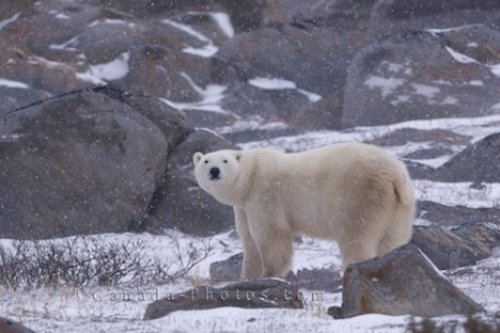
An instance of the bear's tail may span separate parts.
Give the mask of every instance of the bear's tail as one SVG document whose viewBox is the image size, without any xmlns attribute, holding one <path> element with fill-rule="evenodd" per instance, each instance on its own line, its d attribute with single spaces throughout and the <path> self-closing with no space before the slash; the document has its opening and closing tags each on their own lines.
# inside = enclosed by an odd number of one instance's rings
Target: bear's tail
<svg viewBox="0 0 500 333">
<path fill-rule="evenodd" d="M 407 207 L 415 207 L 415 199 L 414 195 L 413 186 L 409 175 L 405 167 L 404 172 L 399 172 L 397 177 L 393 178 L 392 184 L 396 200 L 400 204 Z"/>
</svg>

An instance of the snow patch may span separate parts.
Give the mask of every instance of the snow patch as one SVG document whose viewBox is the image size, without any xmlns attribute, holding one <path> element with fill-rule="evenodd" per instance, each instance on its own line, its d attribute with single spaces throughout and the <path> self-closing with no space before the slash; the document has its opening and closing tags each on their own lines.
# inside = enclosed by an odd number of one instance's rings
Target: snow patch
<svg viewBox="0 0 500 333">
<path fill-rule="evenodd" d="M 128 63 L 130 56 L 129 52 L 124 52 L 115 59 L 107 63 L 94 65 L 89 66 L 89 69 L 85 72 L 81 73 L 77 73 L 77 77 L 82 80 L 85 81 L 100 85 L 104 84 L 105 85 L 107 81 L 111 81 L 120 79 L 124 77 L 128 74 L 129 70 L 129 65 Z"/>
<path fill-rule="evenodd" d="M 289 127 L 286 123 L 278 122 L 268 122 L 263 118 L 259 116 L 254 116 L 249 119 L 242 119 L 235 121 L 232 125 L 228 126 L 221 127 L 216 129 L 216 132 L 220 134 L 224 134 L 244 131 L 249 130 L 275 130 L 286 129 Z"/>
<path fill-rule="evenodd" d="M 500 64 L 496 64 L 494 65 L 490 65 L 488 66 L 492 74 L 496 76 L 500 77 Z"/>
<path fill-rule="evenodd" d="M 55 16 L 55 18 L 63 20 L 69 20 L 71 17 L 64 13 L 59 12 L 59 14 L 58 12 Z"/>
<path fill-rule="evenodd" d="M 78 50 L 77 47 L 79 43 L 79 39 L 78 36 L 76 36 L 63 43 L 59 44 L 51 44 L 49 45 L 49 49 L 58 50 L 63 50 L 76 51 Z"/>
<path fill-rule="evenodd" d="M 187 25 L 173 21 L 169 19 L 165 19 L 161 21 L 194 37 L 200 41 L 206 43 L 206 45 L 200 48 L 190 47 L 183 48 L 183 52 L 186 53 L 206 58 L 212 57 L 214 55 L 218 52 L 218 47 L 214 45 L 212 41 L 207 37 L 203 34 L 197 31 L 191 27 Z"/>
<path fill-rule="evenodd" d="M 442 129 L 468 136 L 472 138 L 471 143 L 479 140 L 489 135 L 500 131 L 500 114 L 481 117 L 455 118 L 447 118 L 423 120 L 413 120 L 394 124 L 377 126 L 362 126 L 343 131 L 320 131 L 310 132 L 300 135 L 278 137 L 268 140 L 257 141 L 240 144 L 243 149 L 270 147 L 285 151 L 297 152 L 338 142 L 369 142 L 375 139 L 401 129 L 410 128 L 424 130 Z M 439 162 L 443 164 L 446 160 L 441 159 Z"/>
<path fill-rule="evenodd" d="M 397 95 L 396 98 L 391 101 L 391 105 L 396 106 L 400 104 L 408 102 L 410 100 L 410 96 L 406 95 Z"/>
<path fill-rule="evenodd" d="M 248 81 L 249 84 L 260 89 L 269 90 L 287 90 L 285 89 L 295 90 L 300 93 L 306 96 L 310 102 L 315 102 L 319 101 L 322 97 L 320 95 L 298 88 L 295 82 L 283 79 L 261 77 L 257 77 L 249 80 Z"/>
<path fill-rule="evenodd" d="M 460 63 L 467 64 L 472 63 L 476 64 L 480 64 L 480 62 L 473 58 L 459 52 L 447 46 L 445 48 L 450 55 L 451 55 L 454 60 Z"/>
<path fill-rule="evenodd" d="M 380 89 L 382 97 L 385 98 L 394 92 L 396 89 L 404 84 L 404 80 L 399 78 L 389 77 L 391 78 L 386 78 L 379 76 L 372 75 L 363 83 L 371 89 Z"/>
<path fill-rule="evenodd" d="M 430 85 L 414 83 L 410 85 L 414 88 L 416 94 L 419 95 L 426 97 L 429 99 L 433 99 L 437 93 L 438 94 L 440 92 L 440 88 L 436 87 Z"/>
<path fill-rule="evenodd" d="M 430 33 L 435 35 L 436 34 L 445 33 L 463 30 L 463 29 L 467 29 L 472 27 L 481 26 L 481 24 L 467 24 L 469 25 L 464 25 L 460 26 L 445 28 L 436 28 L 426 29 L 426 31 Z"/>
<path fill-rule="evenodd" d="M 216 84 L 210 84 L 203 88 L 196 84 L 188 74 L 182 72 L 181 75 L 200 96 L 202 100 L 195 102 L 184 103 L 180 102 L 174 102 L 164 98 L 160 98 L 161 101 L 171 107 L 181 111 L 190 110 L 194 110 L 211 112 L 223 114 L 230 114 L 230 112 L 224 110 L 220 105 L 221 100 L 225 97 L 224 93 L 227 89 L 227 86 Z"/>
<path fill-rule="evenodd" d="M 456 105 L 458 103 L 458 99 L 455 98 L 451 96 L 446 96 L 441 103 L 441 104 L 446 105 Z"/>
<path fill-rule="evenodd" d="M 256 77 L 258 78 L 251 79 L 247 82 L 251 85 L 260 89 L 271 90 L 296 89 L 296 85 L 294 82 L 287 80 L 274 78 L 270 78 Z"/>
<path fill-rule="evenodd" d="M 484 82 L 481 80 L 471 80 L 467 83 L 472 86 L 477 86 L 482 87 L 484 86 Z"/>
<path fill-rule="evenodd" d="M 209 13 L 212 18 L 217 24 L 222 31 L 230 38 L 234 37 L 234 29 L 231 23 L 231 21 L 229 15 L 223 12 L 217 12 L 213 13 Z"/>
<path fill-rule="evenodd" d="M 95 20 L 89 24 L 88 23 L 88 27 L 94 27 L 101 24 L 108 24 L 123 25 L 127 25 L 132 28 L 136 26 L 135 23 L 129 22 L 123 20 L 117 19 L 97 19 L 99 20 Z"/>
<path fill-rule="evenodd" d="M 0 78 L 0 86 L 11 88 L 29 89 L 30 87 L 26 84 L 22 82 L 5 79 Z"/>
<path fill-rule="evenodd" d="M 11 23 L 12 23 L 18 19 L 21 13 L 19 12 L 18 12 L 11 17 L 2 21 L 0 21 L 0 31 L 4 29 L 5 27 Z"/>
<path fill-rule="evenodd" d="M 14 142 L 18 140 L 18 139 L 22 137 L 22 135 L 18 134 L 12 134 L 10 135 L 6 134 L 2 134 L 4 135 L 0 135 L 0 142 Z M 1 286 L 0 289 L 1 291 Z"/>
</svg>

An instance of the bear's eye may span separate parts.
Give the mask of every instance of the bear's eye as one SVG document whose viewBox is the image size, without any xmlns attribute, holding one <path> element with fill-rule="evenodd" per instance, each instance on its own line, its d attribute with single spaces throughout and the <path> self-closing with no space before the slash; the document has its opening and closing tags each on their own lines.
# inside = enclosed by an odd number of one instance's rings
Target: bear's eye
<svg viewBox="0 0 500 333">
<path fill-rule="evenodd" d="M 205 160 L 204 163 L 207 164 L 210 162 L 207 160 Z"/>
<path fill-rule="evenodd" d="M 228 160 L 226 159 L 222 161 L 224 162 L 222 163 L 228 163 Z"/>
</svg>

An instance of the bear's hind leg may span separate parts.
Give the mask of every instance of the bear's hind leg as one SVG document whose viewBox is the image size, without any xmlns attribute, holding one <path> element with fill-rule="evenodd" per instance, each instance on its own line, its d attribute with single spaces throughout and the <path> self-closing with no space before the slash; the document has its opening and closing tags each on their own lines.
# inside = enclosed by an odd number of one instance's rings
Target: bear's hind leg
<svg viewBox="0 0 500 333">
<path fill-rule="evenodd" d="M 411 238 L 412 232 L 412 226 L 411 222 L 402 221 L 398 224 L 395 224 L 393 228 L 387 229 L 384 235 L 380 239 L 378 246 L 377 252 L 377 256 L 381 256 L 409 242 Z"/>
<path fill-rule="evenodd" d="M 346 268 L 351 264 L 367 260 L 373 258 L 377 256 L 377 249 L 379 242 L 378 238 L 374 239 L 366 238 L 356 239 L 348 239 L 344 241 L 339 241 L 339 247 L 341 252 L 344 268 Z"/>
</svg>

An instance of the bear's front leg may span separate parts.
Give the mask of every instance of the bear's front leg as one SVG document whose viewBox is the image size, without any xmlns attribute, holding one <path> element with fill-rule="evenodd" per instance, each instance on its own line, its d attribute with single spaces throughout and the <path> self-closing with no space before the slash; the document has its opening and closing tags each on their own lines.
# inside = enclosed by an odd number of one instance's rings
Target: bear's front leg
<svg viewBox="0 0 500 333">
<path fill-rule="evenodd" d="M 248 224 L 251 236 L 257 246 L 263 266 L 263 277 L 284 277 L 288 273 L 293 254 L 293 233 L 286 226 L 286 221 L 275 212 L 270 213 L 267 217 L 263 216 L 262 211 L 256 214 L 248 216 Z"/>
<path fill-rule="evenodd" d="M 244 210 L 240 208 L 234 207 L 236 229 L 243 246 L 243 261 L 241 274 L 240 279 L 251 279 L 263 276 L 262 275 L 263 271 L 262 263 L 260 258 L 260 254 L 255 243 L 252 238 L 249 231 L 247 218 L 246 214 Z"/>
</svg>

